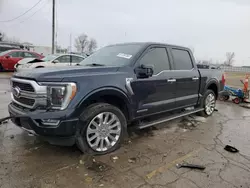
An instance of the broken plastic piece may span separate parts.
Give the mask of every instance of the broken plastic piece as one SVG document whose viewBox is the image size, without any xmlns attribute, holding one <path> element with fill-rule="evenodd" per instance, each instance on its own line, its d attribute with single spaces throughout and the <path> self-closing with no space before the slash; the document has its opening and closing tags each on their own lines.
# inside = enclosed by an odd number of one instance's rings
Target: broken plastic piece
<svg viewBox="0 0 250 188">
<path fill-rule="evenodd" d="M 184 164 L 176 164 L 176 167 L 179 168 L 187 168 L 196 169 L 203 170 L 207 167 L 204 166 L 192 164 L 182 163 Z"/>
<path fill-rule="evenodd" d="M 232 153 L 236 153 L 240 151 L 234 147 L 230 146 L 231 145 L 226 145 L 224 148 L 225 150 Z"/>
</svg>

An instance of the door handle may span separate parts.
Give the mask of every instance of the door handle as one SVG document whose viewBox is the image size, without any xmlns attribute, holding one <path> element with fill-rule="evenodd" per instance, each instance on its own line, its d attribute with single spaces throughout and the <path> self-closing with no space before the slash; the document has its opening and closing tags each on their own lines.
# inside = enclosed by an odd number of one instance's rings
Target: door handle
<svg viewBox="0 0 250 188">
<path fill-rule="evenodd" d="M 176 82 L 176 79 L 169 79 L 166 81 L 171 82 Z"/>
<path fill-rule="evenodd" d="M 192 80 L 198 80 L 200 78 L 196 77 L 193 77 Z"/>
</svg>

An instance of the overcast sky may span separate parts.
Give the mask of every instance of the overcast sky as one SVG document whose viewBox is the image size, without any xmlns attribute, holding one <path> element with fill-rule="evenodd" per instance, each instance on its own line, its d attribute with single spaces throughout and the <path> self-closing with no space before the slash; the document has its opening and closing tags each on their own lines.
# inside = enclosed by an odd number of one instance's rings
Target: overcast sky
<svg viewBox="0 0 250 188">
<path fill-rule="evenodd" d="M 91 37 L 96 38 L 99 48 L 108 44 L 131 41 L 154 41 L 182 45 L 194 48 L 196 59 L 203 59 L 224 60 L 226 52 L 235 52 L 236 56 L 236 60 L 235 65 L 250 65 L 250 0 L 145 0 L 76 0 L 72 1 L 66 0 L 57 0 L 57 43 L 67 48 L 70 43 L 70 32 L 73 39 L 78 35 L 84 32 Z M 0 0 L 0 30 L 4 31 L 7 35 L 17 37 L 22 41 L 26 41 L 38 45 L 51 46 L 51 8 L 52 0 L 44 0 L 35 8 L 24 16 L 14 21 L 5 23 L 1 21 L 11 19 L 23 13 L 35 4 L 39 0 Z"/>
</svg>

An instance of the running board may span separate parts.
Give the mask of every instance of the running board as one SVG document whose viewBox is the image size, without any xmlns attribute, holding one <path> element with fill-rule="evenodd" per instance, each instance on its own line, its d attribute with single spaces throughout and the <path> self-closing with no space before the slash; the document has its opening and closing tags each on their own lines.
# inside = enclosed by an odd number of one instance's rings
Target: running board
<svg viewBox="0 0 250 188">
<path fill-rule="evenodd" d="M 143 123 L 136 127 L 139 129 L 142 129 L 153 126 L 159 124 L 164 123 L 168 121 L 172 120 L 185 116 L 199 112 L 204 110 L 204 108 L 196 108 L 198 109 L 194 109 L 189 111 L 185 111 L 181 113 L 172 115 L 164 118 L 161 118 L 157 120 L 151 121 L 147 123 Z"/>
</svg>

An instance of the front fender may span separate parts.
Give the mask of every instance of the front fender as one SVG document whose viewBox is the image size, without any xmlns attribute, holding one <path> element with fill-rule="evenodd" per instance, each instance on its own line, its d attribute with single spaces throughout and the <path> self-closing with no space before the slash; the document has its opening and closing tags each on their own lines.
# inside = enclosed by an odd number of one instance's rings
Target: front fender
<svg viewBox="0 0 250 188">
<path fill-rule="evenodd" d="M 131 112 L 130 108 L 131 100 L 127 94 L 122 90 L 118 88 L 114 87 L 101 87 L 103 88 L 99 88 L 90 92 L 84 97 L 81 100 L 77 106 L 78 109 L 83 109 L 90 100 L 93 99 L 97 98 L 101 96 L 113 96 L 117 97 L 122 100 L 125 104 L 129 114 L 129 117 L 131 117 Z"/>
</svg>

